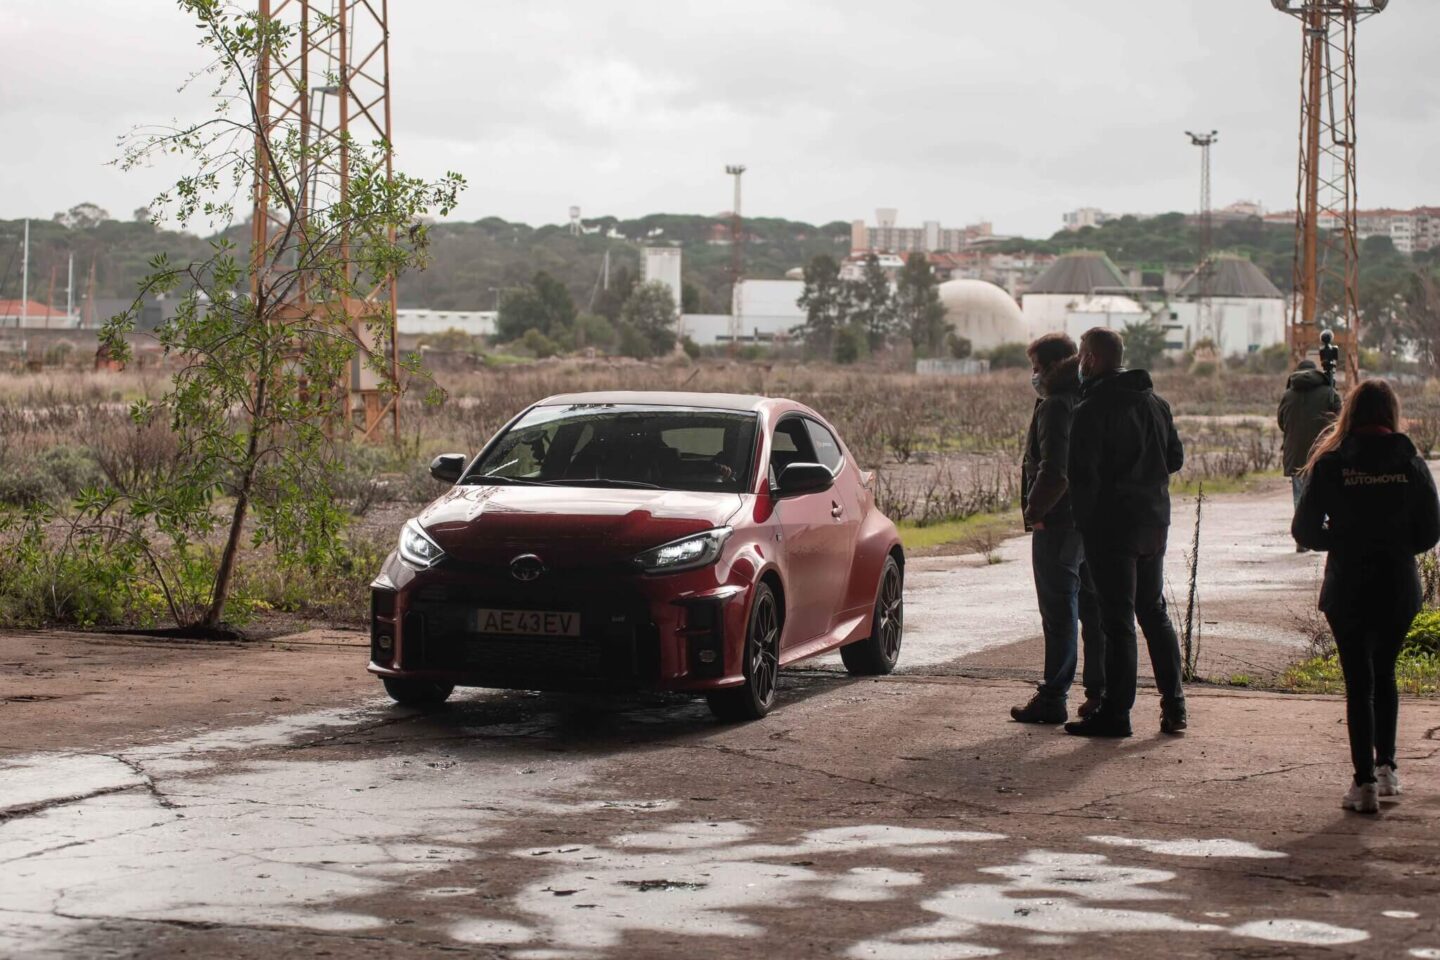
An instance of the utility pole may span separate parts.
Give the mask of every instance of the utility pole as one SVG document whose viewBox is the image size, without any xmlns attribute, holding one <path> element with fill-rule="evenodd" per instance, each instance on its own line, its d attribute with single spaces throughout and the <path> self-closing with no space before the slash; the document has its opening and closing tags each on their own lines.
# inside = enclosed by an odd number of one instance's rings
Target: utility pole
<svg viewBox="0 0 1440 960">
<path fill-rule="evenodd" d="M 22 253 L 22 292 L 19 324 L 22 328 L 28 326 L 28 286 L 29 264 L 29 218 L 24 221 L 24 235 Z"/>
<path fill-rule="evenodd" d="M 1273 7 L 1300 20 L 1302 41 L 1299 150 L 1292 303 L 1288 335 L 1293 360 L 1302 360 L 1319 346 L 1322 327 L 1334 330 L 1334 342 L 1343 350 L 1346 376 L 1352 385 L 1359 379 L 1358 352 L 1360 325 L 1358 301 L 1359 250 L 1357 224 L 1356 108 L 1356 35 L 1358 22 L 1386 9 L 1389 0 L 1272 0 Z"/>
<path fill-rule="evenodd" d="M 71 323 L 70 319 L 73 315 L 74 283 L 74 256 L 72 251 L 69 255 L 68 259 L 67 278 L 67 299 L 66 322 Z"/>
<path fill-rule="evenodd" d="M 1197 326 L 1214 342 L 1217 349 L 1221 347 L 1220 330 L 1214 329 L 1212 304 L 1213 268 L 1212 255 L 1213 233 L 1211 178 L 1211 147 L 1218 139 L 1218 132 L 1213 130 L 1202 134 L 1186 131 L 1193 145 L 1200 148 L 1202 157 L 1199 220 L 1199 242 L 1196 277 L 1199 315 Z"/>
<path fill-rule="evenodd" d="M 730 325 L 730 351 L 732 356 L 738 347 L 738 341 L 743 329 L 743 310 L 741 290 L 744 263 L 743 258 L 743 230 L 741 184 L 741 179 L 747 168 L 739 164 L 725 166 L 726 173 L 734 178 L 734 196 L 731 227 L 732 262 L 731 266 L 732 288 L 732 311 Z"/>
</svg>

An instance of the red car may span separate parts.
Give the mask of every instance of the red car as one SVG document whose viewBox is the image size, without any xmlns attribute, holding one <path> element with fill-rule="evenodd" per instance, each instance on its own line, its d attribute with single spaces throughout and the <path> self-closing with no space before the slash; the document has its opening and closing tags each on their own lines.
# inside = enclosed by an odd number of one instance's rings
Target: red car
<svg viewBox="0 0 1440 960">
<path fill-rule="evenodd" d="M 397 546 L 372 584 L 371 670 L 398 703 L 431 704 L 446 700 L 455 685 L 540 690 L 639 689 L 704 693 L 717 717 L 758 719 L 774 704 L 779 667 L 838 648 L 852 674 L 886 674 L 896 666 L 902 638 L 904 557 L 895 525 L 875 506 L 869 475 L 861 471 L 831 425 L 799 402 L 753 396 L 692 393 L 613 392 L 564 395 L 543 400 L 516 416 L 472 461 L 462 454 L 441 455 L 430 464 L 432 476 L 455 485 L 405 525 Z"/>
</svg>

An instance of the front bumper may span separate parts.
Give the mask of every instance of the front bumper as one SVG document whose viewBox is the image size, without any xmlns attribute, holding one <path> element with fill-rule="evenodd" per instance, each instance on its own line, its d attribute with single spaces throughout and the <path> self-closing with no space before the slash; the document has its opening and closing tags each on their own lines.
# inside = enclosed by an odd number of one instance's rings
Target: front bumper
<svg viewBox="0 0 1440 960">
<path fill-rule="evenodd" d="M 735 566 L 718 566 L 651 578 L 625 569 L 583 569 L 549 572 L 530 584 L 514 580 L 507 569 L 447 561 L 429 570 L 415 571 L 392 556 L 372 587 L 370 672 L 382 677 L 430 679 L 459 685 L 518 689 L 703 691 L 741 684 L 741 658 L 752 578 Z M 502 636 L 471 633 L 471 612 L 480 608 L 579 613 L 579 637 Z"/>
</svg>

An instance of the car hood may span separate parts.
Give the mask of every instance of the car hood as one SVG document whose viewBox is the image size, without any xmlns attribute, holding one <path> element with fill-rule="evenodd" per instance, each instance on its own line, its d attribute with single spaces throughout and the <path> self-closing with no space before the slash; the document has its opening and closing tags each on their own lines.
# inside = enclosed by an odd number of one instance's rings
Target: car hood
<svg viewBox="0 0 1440 960">
<path fill-rule="evenodd" d="M 743 506 L 740 494 L 630 489 L 499 485 L 491 486 L 457 486 L 428 506 L 417 520 L 447 555 L 466 563 L 507 563 L 519 553 L 535 553 L 552 569 L 628 560 L 641 551 L 693 533 L 723 525 Z"/>
</svg>

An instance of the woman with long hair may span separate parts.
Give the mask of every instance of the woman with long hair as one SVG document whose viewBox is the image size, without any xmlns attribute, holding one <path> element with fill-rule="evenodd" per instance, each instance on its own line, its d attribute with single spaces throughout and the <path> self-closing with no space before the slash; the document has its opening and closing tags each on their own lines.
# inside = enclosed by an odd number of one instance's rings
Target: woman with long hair
<svg viewBox="0 0 1440 960">
<path fill-rule="evenodd" d="M 1429 467 L 1400 428 L 1400 405 L 1394 390 L 1383 380 L 1365 380 L 1351 390 L 1335 423 L 1318 438 L 1304 469 L 1304 485 L 1291 530 L 1299 546 L 1328 553 L 1319 605 L 1331 626 L 1345 679 L 1347 724 L 1354 772 L 1353 782 L 1341 801 L 1344 808 L 1362 813 L 1378 813 L 1380 797 L 1400 794 L 1396 760 L 1398 705 L 1395 664 L 1409 628 L 1423 601 L 1415 556 L 1440 542 L 1440 503 Z"/>
</svg>

